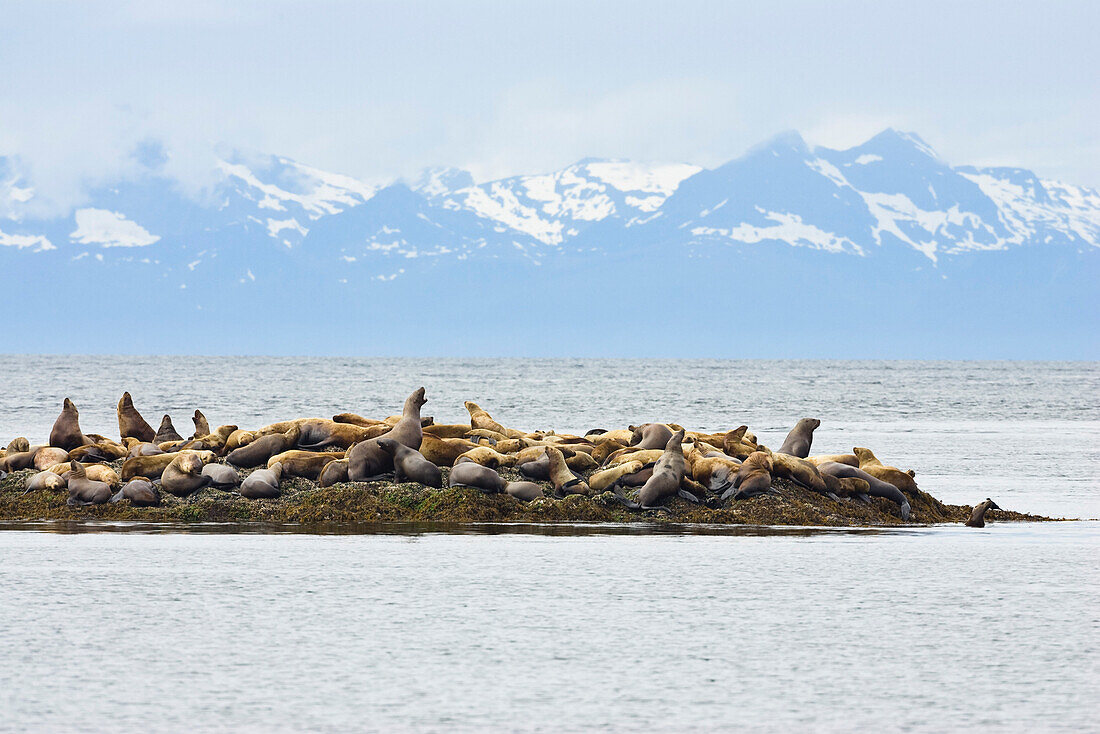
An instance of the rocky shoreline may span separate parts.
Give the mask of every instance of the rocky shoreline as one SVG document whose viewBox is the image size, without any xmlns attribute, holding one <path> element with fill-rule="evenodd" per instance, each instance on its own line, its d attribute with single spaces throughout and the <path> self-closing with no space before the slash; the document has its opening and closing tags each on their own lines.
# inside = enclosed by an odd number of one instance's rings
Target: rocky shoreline
<svg viewBox="0 0 1100 734">
<path fill-rule="evenodd" d="M 470 486 L 436 489 L 413 483 L 373 482 L 346 482 L 323 488 L 313 481 L 296 477 L 283 480 L 281 497 L 270 499 L 245 499 L 238 494 L 207 487 L 183 499 L 163 492 L 159 507 L 137 507 L 127 503 L 69 506 L 66 491 L 24 493 L 24 483 L 34 470 L 14 471 L 0 482 L 0 521 L 134 521 L 176 523 L 257 523 L 317 526 L 415 522 L 464 523 L 508 522 L 539 523 L 643 523 L 849 527 L 893 526 L 965 522 L 973 507 L 945 504 L 923 491 L 910 498 L 912 513 L 908 521 L 902 521 L 893 502 L 873 497 L 869 505 L 853 499 L 834 500 L 779 477 L 772 482 L 778 493 L 729 503 L 724 507 L 701 506 L 675 496 L 667 502 L 667 511 L 630 511 L 608 492 L 590 497 L 571 495 L 559 500 L 551 498 L 549 482 L 541 482 L 548 496 L 527 503 L 506 494 L 486 494 Z M 1048 521 L 1052 518 L 1001 510 L 988 513 L 989 521 Z M 517 480 L 525 478 L 514 470 L 500 469 L 503 478 Z M 121 461 L 111 465 L 119 470 Z"/>
</svg>

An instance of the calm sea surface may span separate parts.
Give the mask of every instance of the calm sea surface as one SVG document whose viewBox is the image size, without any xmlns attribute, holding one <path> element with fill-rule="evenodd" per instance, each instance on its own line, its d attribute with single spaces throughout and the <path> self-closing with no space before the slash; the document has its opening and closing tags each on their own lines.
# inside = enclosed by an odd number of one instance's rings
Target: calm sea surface
<svg viewBox="0 0 1100 734">
<path fill-rule="evenodd" d="M 1100 522 L 843 531 L 685 529 L 679 533 L 620 527 L 387 528 L 374 535 L 258 534 L 207 527 L 177 534 L 155 526 L 103 525 L 94 532 L 55 532 L 76 529 L 25 525 L 0 534 L 0 730 L 545 730 L 1096 731 L 1100 692 Z M 350 411 L 380 417 L 397 412 L 409 391 L 424 384 L 436 422 L 464 422 L 463 400 L 473 399 L 508 426 L 579 431 L 657 419 L 717 430 L 746 423 L 772 447 L 799 417 L 820 417 L 814 452 L 831 453 L 869 445 L 886 462 L 915 469 L 920 486 L 948 502 L 971 503 L 990 495 L 1006 508 L 1073 518 L 1100 518 L 1100 365 L 1059 363 L 780 362 L 64 357 L 0 357 L 0 439 L 45 440 L 64 396 L 74 398 L 84 431 L 116 434 L 115 403 L 125 389 L 152 424 L 168 411 L 183 433 L 196 406 L 215 424 L 254 426 L 284 418 Z"/>
</svg>

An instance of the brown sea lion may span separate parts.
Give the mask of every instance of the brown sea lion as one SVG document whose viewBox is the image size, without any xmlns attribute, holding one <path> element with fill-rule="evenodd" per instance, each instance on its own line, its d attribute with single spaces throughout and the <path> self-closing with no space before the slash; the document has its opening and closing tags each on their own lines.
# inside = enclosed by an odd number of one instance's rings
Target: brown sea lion
<svg viewBox="0 0 1100 734">
<path fill-rule="evenodd" d="M 676 494 L 696 504 L 699 500 L 692 494 L 682 489 L 681 484 L 687 470 L 686 462 L 682 449 L 685 432 L 682 428 L 667 439 L 663 452 L 653 469 L 651 477 L 638 492 L 636 500 L 641 509 L 653 509 L 665 500 Z"/>
<path fill-rule="evenodd" d="M 156 433 L 136 409 L 129 392 L 124 392 L 117 406 L 117 415 L 120 435 L 120 439 L 134 438 L 142 442 L 153 442 Z"/>
<path fill-rule="evenodd" d="M 477 444 L 462 438 L 441 438 L 426 431 L 425 430 L 420 451 L 427 459 L 438 466 L 452 467 L 459 456 L 465 452 L 477 447 Z"/>
<path fill-rule="evenodd" d="M 988 510 L 992 509 L 997 510 L 1001 509 L 998 505 L 989 498 L 975 506 L 970 517 L 965 523 L 966 526 L 971 527 L 981 528 L 985 527 L 985 516 Z"/>
<path fill-rule="evenodd" d="M 318 452 L 298 450 L 289 450 L 276 454 L 267 460 L 268 469 L 276 463 L 283 464 L 283 477 L 301 477 L 313 480 L 318 479 L 323 469 L 329 462 L 344 458 L 344 452 Z"/>
<path fill-rule="evenodd" d="M 728 456 L 716 457 L 704 456 L 691 463 L 691 474 L 694 480 L 713 492 L 720 494 L 733 485 L 734 479 L 740 470 L 741 462 Z"/>
<path fill-rule="evenodd" d="M 242 483 L 239 491 L 242 496 L 251 499 L 275 498 L 280 495 L 279 485 L 282 475 L 282 465 L 277 463 L 266 469 L 257 469 L 247 476 Z"/>
<path fill-rule="evenodd" d="M 413 481 L 429 487 L 442 488 L 443 484 L 442 474 L 438 466 L 426 459 L 419 451 L 410 448 L 392 439 L 382 437 L 377 439 L 379 447 L 391 454 L 394 467 L 394 477 L 396 482 Z"/>
<path fill-rule="evenodd" d="M 28 476 L 24 484 L 25 490 L 27 492 L 47 490 L 61 490 L 66 488 L 67 484 L 66 480 L 57 473 L 49 471 L 41 471 L 29 476 Z"/>
<path fill-rule="evenodd" d="M 522 438 L 526 435 L 521 431 L 507 428 L 493 419 L 488 412 L 481 408 L 478 404 L 467 400 L 464 404 L 470 415 L 470 422 L 471 428 L 478 429 L 488 429 L 504 435 L 510 438 Z"/>
<path fill-rule="evenodd" d="M 160 504 L 160 496 L 153 483 L 142 476 L 131 480 L 112 496 L 109 502 L 116 503 L 125 499 L 130 501 L 132 505 L 141 507 L 156 506 Z"/>
<path fill-rule="evenodd" d="M 798 421 L 795 427 L 789 432 L 780 448 L 776 453 L 788 455 L 803 459 L 807 457 L 812 443 L 814 429 L 820 426 L 820 419 L 805 418 Z"/>
<path fill-rule="evenodd" d="M 664 449 L 673 433 L 666 424 L 656 423 L 647 423 L 634 428 L 631 439 L 630 445 L 639 449 Z"/>
<path fill-rule="evenodd" d="M 806 460 L 811 462 L 816 466 L 826 462 L 833 462 L 850 465 L 858 468 L 859 464 L 858 458 L 853 454 L 834 454 L 832 455 L 819 455 L 806 457 Z"/>
<path fill-rule="evenodd" d="M 827 487 L 817 467 L 812 463 L 800 458 L 785 453 L 774 453 L 769 450 L 765 450 L 772 462 L 772 469 L 770 473 L 774 476 L 788 478 L 813 491 L 823 493 L 827 492 Z"/>
<path fill-rule="evenodd" d="M 328 463 L 322 470 L 318 480 L 319 486 L 323 488 L 348 481 L 348 469 L 349 463 L 346 458 L 336 460 Z"/>
<path fill-rule="evenodd" d="M 102 504 L 108 502 L 112 494 L 110 486 L 103 482 L 89 479 L 82 464 L 71 460 L 69 474 L 67 480 L 67 485 L 69 492 L 68 505 Z"/>
<path fill-rule="evenodd" d="M 199 438 L 207 435 L 211 433 L 209 424 L 207 419 L 203 413 L 200 410 L 196 409 L 192 417 L 193 422 L 195 429 L 191 438 Z"/>
<path fill-rule="evenodd" d="M 85 445 L 68 452 L 69 458 L 84 462 L 109 462 L 124 458 L 128 455 L 128 448 L 122 444 L 111 441 L 106 441 Z"/>
<path fill-rule="evenodd" d="M 161 476 L 166 467 L 181 453 L 196 453 L 205 464 L 216 460 L 216 455 L 210 451 L 185 451 L 146 456 L 139 456 L 128 459 L 122 464 L 121 481 L 127 481 L 137 476 L 143 476 L 150 479 L 155 479 Z"/>
<path fill-rule="evenodd" d="M 559 448 L 551 447 L 546 447 L 546 454 L 549 464 L 549 480 L 552 485 L 555 498 L 561 499 L 570 494 L 579 494 L 591 497 L 592 490 L 583 479 L 577 477 L 568 467 L 564 456 Z"/>
<path fill-rule="evenodd" d="M 831 474 L 837 477 L 851 477 L 861 479 L 867 482 L 869 486 L 867 495 L 882 497 L 894 502 L 899 505 L 899 511 L 903 520 L 908 520 L 911 512 L 910 504 L 904 494 L 894 485 L 877 478 L 861 469 L 845 464 L 834 462 L 824 462 L 817 467 L 822 474 Z"/>
<path fill-rule="evenodd" d="M 516 465 L 516 457 L 511 455 L 504 455 L 487 446 L 479 446 L 460 455 L 455 461 L 456 466 L 459 462 L 469 461 L 487 466 L 495 469 L 501 467 L 511 467 Z"/>
<path fill-rule="evenodd" d="M 7 453 L 19 453 L 29 451 L 30 447 L 28 439 L 24 437 L 16 437 L 7 445 Z"/>
<path fill-rule="evenodd" d="M 349 481 L 366 481 L 383 475 L 393 470 L 392 456 L 378 445 L 376 437 L 358 443 L 348 452 L 349 466 Z M 423 440 L 420 410 L 427 401 L 424 387 L 419 387 L 405 401 L 401 420 L 390 430 L 384 434 L 386 438 L 394 440 L 408 447 L 419 451 Z"/>
<path fill-rule="evenodd" d="M 64 449 L 52 446 L 45 446 L 38 449 L 34 455 L 33 465 L 37 470 L 42 471 L 58 463 L 70 461 L 69 452 Z"/>
<path fill-rule="evenodd" d="M 600 443 L 595 447 L 591 454 L 594 460 L 601 466 L 605 464 L 609 456 L 615 452 L 622 449 L 627 448 L 626 444 L 622 442 L 614 440 L 609 440 Z"/>
<path fill-rule="evenodd" d="M 14 453 L 10 453 L 0 459 L 0 471 L 16 471 L 33 467 L 35 455 L 43 446 L 30 446 L 28 450 Z"/>
<path fill-rule="evenodd" d="M 643 465 L 641 461 L 629 461 L 618 465 L 612 468 L 603 470 L 592 474 L 588 479 L 588 483 L 591 489 L 595 492 L 602 492 L 611 488 L 625 475 L 632 474 L 642 469 Z"/>
<path fill-rule="evenodd" d="M 236 470 L 232 467 L 225 464 L 215 463 L 208 463 L 203 466 L 201 474 L 210 478 L 210 486 L 220 489 L 224 489 L 233 488 L 240 484 L 240 477 Z"/>
<path fill-rule="evenodd" d="M 49 445 L 68 451 L 87 443 L 94 443 L 95 441 L 82 433 L 79 424 L 79 414 L 75 405 L 69 398 L 65 398 L 62 410 L 55 422 L 50 433 Z"/>
<path fill-rule="evenodd" d="M 257 438 L 247 445 L 239 448 L 227 454 L 226 459 L 233 466 L 248 468 L 263 465 L 274 455 L 294 448 L 301 432 L 299 426 L 292 426 L 284 433 L 268 434 Z"/>
<path fill-rule="evenodd" d="M 757 451 L 749 455 L 740 466 L 738 473 L 734 480 L 734 484 L 720 496 L 723 501 L 730 498 L 737 499 L 749 498 L 768 493 L 777 493 L 771 487 L 772 460 L 766 453 Z"/>
<path fill-rule="evenodd" d="M 820 474 L 825 483 L 827 488 L 827 494 L 834 499 L 848 498 L 857 497 L 861 495 L 867 495 L 870 487 L 869 483 L 862 479 L 855 477 L 837 477 L 833 475 L 825 473 Z"/>
<path fill-rule="evenodd" d="M 919 490 L 911 472 L 904 471 L 892 466 L 886 466 L 876 457 L 870 449 L 855 447 L 852 452 L 859 458 L 859 468 L 875 477 L 891 484 L 904 492 L 914 493 Z"/>
<path fill-rule="evenodd" d="M 166 413 L 162 418 L 161 424 L 152 442 L 159 444 L 171 441 L 183 441 L 183 438 L 175 429 L 170 416 Z"/>
<path fill-rule="evenodd" d="M 204 461 L 195 451 L 179 452 L 163 471 L 161 475 L 161 487 L 166 491 L 178 497 L 185 497 L 211 484 L 212 478 L 208 475 L 203 474 Z"/>
</svg>

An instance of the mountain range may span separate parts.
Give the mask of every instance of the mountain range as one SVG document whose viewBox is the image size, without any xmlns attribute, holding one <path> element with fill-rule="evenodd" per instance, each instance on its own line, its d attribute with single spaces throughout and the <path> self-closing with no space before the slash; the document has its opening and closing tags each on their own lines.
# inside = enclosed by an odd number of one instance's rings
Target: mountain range
<svg viewBox="0 0 1100 734">
<path fill-rule="evenodd" d="M 8 315 L 8 352 L 718 357 L 1100 358 L 1100 191 L 1041 178 L 1027 169 L 949 166 L 918 135 L 889 129 L 846 151 L 810 146 L 795 132 L 784 133 L 717 168 L 587 158 L 556 172 L 477 183 L 467 171 L 431 168 L 415 179 L 377 186 L 277 156 L 229 153 L 218 158 L 213 185 L 196 196 L 163 172 L 164 157 L 152 156 L 133 176 L 88 190 L 85 201 L 63 216 L 41 216 L 34 185 L 14 158 L 0 158 L 0 303 Z"/>
</svg>

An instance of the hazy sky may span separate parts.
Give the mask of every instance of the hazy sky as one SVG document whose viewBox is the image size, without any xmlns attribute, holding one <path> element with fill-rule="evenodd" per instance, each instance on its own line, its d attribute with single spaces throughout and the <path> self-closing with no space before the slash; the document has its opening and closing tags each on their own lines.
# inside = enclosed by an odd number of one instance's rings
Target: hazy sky
<svg viewBox="0 0 1100 734">
<path fill-rule="evenodd" d="M 1100 187 L 1099 2 L 758 2 L 491 2 L 197 2 L 70 3 L 0 1 L 0 155 L 16 155 L 31 171 L 40 194 L 65 203 L 78 197 L 81 187 L 126 172 L 141 141 L 164 140 L 174 173 L 191 184 L 203 183 L 214 143 L 282 154 L 316 166 L 382 182 L 438 163 L 468 168 L 481 180 L 515 173 L 553 170 L 587 155 L 719 164 L 784 129 L 799 129 L 811 143 L 847 147 L 888 126 L 917 131 L 951 163 L 1018 165 L 1078 184 Z"/>
</svg>

